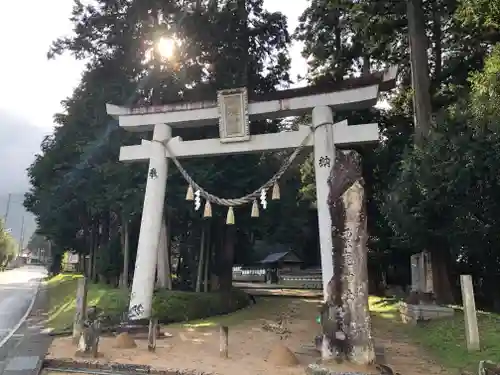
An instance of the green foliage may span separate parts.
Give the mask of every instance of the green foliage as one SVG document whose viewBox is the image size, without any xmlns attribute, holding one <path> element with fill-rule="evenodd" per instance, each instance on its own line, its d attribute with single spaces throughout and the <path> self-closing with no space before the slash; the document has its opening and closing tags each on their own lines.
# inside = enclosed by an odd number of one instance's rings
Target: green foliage
<svg viewBox="0 0 500 375">
<path fill-rule="evenodd" d="M 209 293 L 201 293 L 181 291 L 158 290 L 154 293 L 153 300 L 153 315 L 162 323 L 171 323 L 182 322 L 219 315 L 227 314 L 243 308 L 249 305 L 250 300 L 247 294 L 240 290 L 235 289 L 228 293 L 211 292 Z M 95 286 L 92 286 L 88 297 L 89 305 L 95 305 L 101 310 L 101 314 L 107 319 L 112 322 L 120 320 L 124 312 L 128 310 L 128 306 L 129 298 L 127 290 L 113 289 L 105 285 L 99 284 Z"/>
<path fill-rule="evenodd" d="M 407 46 L 405 24 L 405 3 L 400 1 L 392 1 L 380 2 L 369 0 L 356 1 L 350 0 L 319 0 L 311 3 L 300 18 L 300 24 L 296 32 L 297 39 L 303 41 L 305 45 L 303 53 L 305 57 L 312 57 L 310 64 L 311 78 L 317 81 L 332 80 L 339 80 L 346 76 L 350 76 L 366 67 L 377 67 L 389 63 L 397 64 L 402 66 L 407 61 L 406 50 Z"/>
<path fill-rule="evenodd" d="M 500 117 L 500 111 L 498 107 L 500 100 L 500 45 L 496 45 L 493 49 L 490 55 L 486 61 L 482 71 L 473 72 L 469 79 L 471 86 L 471 96 L 469 109 L 474 118 L 474 122 L 481 128 L 486 127 L 496 133 L 500 130 L 498 120 Z"/>
<path fill-rule="evenodd" d="M 230 313 L 248 306 L 250 302 L 248 295 L 241 290 L 235 289 L 227 293 L 201 293 L 163 290 L 156 290 L 153 299 L 153 314 L 163 323 L 181 322 Z M 50 304 L 50 309 L 48 313 L 48 327 L 58 332 L 65 331 L 71 328 L 76 308 L 76 299 L 77 281 L 83 276 L 75 274 L 59 274 L 45 282 L 44 286 L 47 290 L 47 294 Z M 129 291 L 124 289 L 115 289 L 108 285 L 102 284 L 90 284 L 88 289 L 87 306 L 98 306 L 105 321 L 109 323 L 115 323 L 120 321 L 124 312 L 128 310 L 129 296 Z"/>
<path fill-rule="evenodd" d="M 420 149 L 413 149 L 413 113 L 406 12 L 406 2 L 362 0 L 320 0 L 311 3 L 302 15 L 295 37 L 305 43 L 304 54 L 310 61 L 310 81 L 330 82 L 392 64 L 399 65 L 399 89 L 386 97 L 392 106 L 386 111 L 373 111 L 362 119 L 379 123 L 384 139 L 374 151 L 364 153 L 364 175 L 367 191 L 371 258 L 376 268 L 382 267 L 390 282 L 409 283 L 409 271 L 405 280 L 391 279 L 391 269 L 408 269 L 408 254 L 428 249 L 445 254 L 454 274 L 461 272 L 472 273 L 481 292 L 481 302 L 500 301 L 483 285 L 488 280 L 497 280 L 500 274 L 498 253 L 493 247 L 498 241 L 498 181 L 494 171 L 498 165 L 498 82 L 500 62 L 498 48 L 491 48 L 499 40 L 498 19 L 499 1 L 456 0 L 423 1 L 426 32 L 429 44 L 428 59 L 431 75 L 431 92 L 436 127 L 427 143 Z M 314 200 L 313 166 L 308 160 L 302 167 L 302 193 Z M 360 120 L 358 114 L 340 114 L 354 123 Z"/>
<path fill-rule="evenodd" d="M 498 29 L 500 22 L 500 2 L 497 0 L 487 1 L 489 0 L 461 0 L 457 13 L 457 18 L 461 20 L 464 25 L 468 25 L 473 27 L 490 29 Z"/>
<path fill-rule="evenodd" d="M 0 219 L 0 267 L 2 267 L 12 259 L 14 258 L 17 252 L 17 247 L 18 247 L 17 243 L 10 233 L 7 232 L 2 219 Z"/>
<path fill-rule="evenodd" d="M 500 332 L 496 328 L 500 322 L 500 315 L 481 311 L 476 312 L 481 346 L 481 351 L 468 351 L 467 345 L 464 316 L 462 309 L 456 309 L 453 317 L 444 319 L 437 319 L 421 324 L 414 325 L 401 323 L 400 314 L 400 304 L 398 300 L 393 298 L 383 298 L 370 296 L 369 301 L 373 327 L 380 332 L 386 332 L 396 340 L 400 338 L 411 339 L 411 343 L 417 344 L 428 352 L 435 360 L 453 373 L 458 372 L 476 372 L 479 361 L 489 358 L 495 362 L 500 356 Z"/>
<path fill-rule="evenodd" d="M 442 115 L 431 136 L 421 148 L 408 149 L 401 161 L 398 175 L 393 181 L 384 204 L 384 211 L 395 235 L 393 240 L 399 246 L 410 250 L 421 248 L 450 252 L 452 259 L 458 259 L 458 266 L 473 272 L 479 286 L 485 281 L 498 282 L 500 275 L 500 253 L 495 249 L 500 237 L 500 223 L 498 219 L 500 212 L 500 179 L 495 171 L 500 164 L 500 134 L 497 129 L 500 116 L 497 105 L 500 92 L 498 78 L 500 71 L 498 46 L 486 60 L 484 70 L 470 74 L 471 92 Z M 485 290 L 480 292 L 488 303 L 497 303 L 482 293 L 490 293 Z"/>
<path fill-rule="evenodd" d="M 248 295 L 242 291 L 237 289 L 233 289 L 228 293 L 210 292 L 212 293 L 200 293 L 176 291 L 160 290 L 155 293 L 153 301 L 153 314 L 163 323 L 181 322 L 209 317 L 211 316 L 227 314 L 243 308 L 249 305 L 250 301 Z"/>
<path fill-rule="evenodd" d="M 50 247 L 48 242 L 44 237 L 40 235 L 35 232 L 31 237 L 28 243 L 27 248 L 34 250 L 37 249 L 43 249 L 47 252 L 48 251 Z"/>
<path fill-rule="evenodd" d="M 55 58 L 66 51 L 89 61 L 80 83 L 71 97 L 64 101 L 64 113 L 56 115 L 57 129 L 42 144 L 42 154 L 37 156 L 29 171 L 32 189 L 26 196 L 25 207 L 36 215 L 40 233 L 53 241 L 54 258 L 66 249 L 90 256 L 98 265 L 90 268 L 94 279 L 114 279 L 121 271 L 123 236 L 122 229 L 126 221 L 130 225 L 130 262 L 134 262 L 146 177 L 146 165 L 125 165 L 119 162 L 119 146 L 140 143 L 141 139 L 150 138 L 151 134 L 125 134 L 106 113 L 105 104 L 111 103 L 128 106 L 214 99 L 217 89 L 246 85 L 251 93 L 265 94 L 289 83 L 288 34 L 284 15 L 263 10 L 263 0 L 222 1 L 214 8 L 213 3 L 202 2 L 196 7 L 179 0 L 157 3 L 134 0 L 129 2 L 109 1 L 105 4 L 84 6 L 76 1 L 71 19 L 76 34 L 55 41 L 49 50 L 49 58 Z M 243 155 L 182 161 L 183 165 L 198 183 L 210 192 L 222 197 L 239 197 L 255 190 L 275 173 L 286 156 L 282 154 Z M 250 221 L 250 206 L 236 210 L 238 256 L 247 260 L 255 236 L 300 247 L 304 240 L 300 237 L 308 231 L 308 220 L 301 214 L 309 208 L 296 200 L 300 186 L 298 170 L 294 169 L 283 178 L 291 188 L 282 192 L 282 200 L 269 208 L 259 221 Z M 199 215 L 185 199 L 186 183 L 173 166 L 169 170 L 166 214 L 171 216 L 173 243 L 180 244 L 173 251 L 175 256 L 182 257 L 186 280 L 193 280 L 199 246 L 201 221 Z M 213 207 L 214 217 L 211 221 L 212 272 L 216 270 L 225 234 L 225 210 Z M 148 52 L 160 36 L 175 37 L 181 44 L 170 61 L 162 60 L 153 54 L 153 59 L 147 60 Z M 187 140 L 217 137 L 216 128 L 176 129 L 174 135 Z M 276 132 L 279 128 L 279 121 L 252 122 L 252 133 Z M 282 220 L 283 214 L 291 219 Z"/>
<path fill-rule="evenodd" d="M 336 113 L 336 119 L 347 118 L 350 123 L 379 122 L 383 139 L 375 149 L 362 149 L 368 202 L 370 249 L 377 267 L 407 269 L 407 254 L 427 248 L 446 253 L 457 270 L 473 273 L 480 286 L 500 279 L 500 254 L 494 246 L 498 241 L 500 211 L 496 170 L 499 166 L 498 112 L 500 52 L 492 47 L 500 38 L 497 22 L 498 1 L 466 0 L 423 1 L 426 31 L 429 41 L 432 103 L 436 125 L 428 142 L 419 149 L 412 148 L 413 121 L 406 11 L 405 2 L 365 0 L 319 0 L 311 2 L 301 17 L 295 37 L 304 43 L 304 55 L 310 60 L 310 82 L 329 83 L 396 63 L 400 69 L 398 90 L 387 95 L 390 109 Z M 75 35 L 55 41 L 49 53 L 53 58 L 67 51 L 89 62 L 78 87 L 64 103 L 64 113 L 55 116 L 58 125 L 53 135 L 46 138 L 29 172 L 32 188 L 26 197 L 25 207 L 36 215 L 40 234 L 52 240 L 55 260 L 67 249 L 92 256 L 98 263 L 91 271 L 110 281 L 122 270 L 123 225 L 129 223 L 130 261 L 134 262 L 146 177 L 146 165 L 124 165 L 118 162 L 120 145 L 138 143 L 152 134 L 126 134 L 106 115 L 105 104 L 138 105 L 214 99 L 217 89 L 245 85 L 253 93 L 266 94 L 289 84 L 288 34 L 284 15 L 263 10 L 263 0 L 232 1 L 198 2 L 197 6 L 178 0 L 155 2 L 111 0 L 87 7 L 76 1 L 72 17 Z M 316 249 L 317 226 L 310 208 L 315 199 L 313 164 L 306 154 L 301 165 L 294 165 L 281 181 L 281 201 L 271 203 L 257 221 L 250 218 L 250 206 L 236 209 L 235 242 L 231 254 L 225 254 L 227 237 L 224 209 L 213 207 L 213 217 L 209 222 L 210 272 L 219 272 L 220 259 L 250 260 L 254 239 L 287 243 L 306 258 Z M 239 197 L 259 187 L 277 171 L 286 153 L 243 155 L 182 161 L 183 165 L 200 185 L 220 197 Z M 199 216 L 185 200 L 186 184 L 178 172 L 170 167 L 166 213 L 171 219 L 172 252 L 181 264 L 178 285 L 192 285 L 198 260 L 201 223 Z M 159 35 L 175 36 L 182 44 L 170 61 L 144 60 Z M 187 140 L 217 137 L 215 126 L 197 129 L 176 129 L 174 134 Z M 256 121 L 251 124 L 253 134 L 274 132 L 291 125 L 274 121 Z M 159 22 L 152 15 L 169 15 Z M 305 117 L 293 123 L 308 123 Z"/>
<path fill-rule="evenodd" d="M 69 259 L 70 253 L 71 252 L 67 251 L 65 253 L 64 251 L 61 261 L 61 270 L 62 272 L 66 272 L 71 271 L 70 269 L 71 267 L 69 263 Z"/>
</svg>

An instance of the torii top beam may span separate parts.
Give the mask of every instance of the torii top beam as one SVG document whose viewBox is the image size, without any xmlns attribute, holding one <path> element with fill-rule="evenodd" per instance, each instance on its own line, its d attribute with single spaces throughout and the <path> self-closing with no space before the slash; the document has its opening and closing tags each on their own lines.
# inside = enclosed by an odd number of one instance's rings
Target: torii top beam
<svg viewBox="0 0 500 375">
<path fill-rule="evenodd" d="M 260 135 L 253 135 L 251 139 L 247 142 L 238 142 L 221 145 L 219 139 L 208 139 L 188 141 L 184 141 L 179 137 L 173 138 L 169 143 L 170 151 L 179 159 L 198 157 L 217 156 L 230 154 L 255 153 L 272 150 L 276 151 L 290 149 L 298 147 L 311 130 L 309 126 L 300 126 L 298 131 L 291 131 Z M 373 142 L 379 138 L 378 125 L 376 123 L 357 125 L 348 125 L 347 119 L 335 124 L 333 129 L 334 133 L 335 145 L 341 148 L 355 144 L 359 145 Z M 143 139 L 140 145 L 126 146 L 121 146 L 119 160 L 126 163 L 131 162 L 148 162 L 151 154 L 150 150 L 151 142 Z M 307 143 L 302 146 L 309 148 L 313 146 L 314 141 L 311 137 Z M 165 149 L 165 158 L 171 157 Z"/>
<path fill-rule="evenodd" d="M 248 109 L 250 119 L 264 118 L 269 119 L 300 115 L 310 112 L 314 107 L 323 105 L 330 106 L 334 110 L 346 110 L 367 108 L 376 104 L 380 91 L 385 91 L 394 87 L 397 71 L 397 67 L 392 67 L 384 72 L 377 72 L 357 78 L 347 79 L 337 84 L 327 87 L 313 86 L 276 92 L 269 95 L 254 96 L 250 93 Z M 174 128 L 195 127 L 214 125 L 219 117 L 217 101 L 213 100 L 194 102 L 181 102 L 159 106 L 153 106 L 129 108 L 110 104 L 106 104 L 107 114 L 119 119 L 119 125 L 127 131 L 148 131 L 154 129 L 154 124 L 165 123 Z"/>
</svg>

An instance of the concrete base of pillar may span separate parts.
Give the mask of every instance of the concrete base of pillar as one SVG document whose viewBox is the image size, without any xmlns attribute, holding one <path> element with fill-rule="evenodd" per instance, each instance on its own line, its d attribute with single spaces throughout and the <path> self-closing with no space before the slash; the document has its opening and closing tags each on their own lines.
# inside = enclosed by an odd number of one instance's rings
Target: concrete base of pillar
<svg viewBox="0 0 500 375">
<path fill-rule="evenodd" d="M 334 362 L 332 363 L 311 364 L 307 366 L 306 371 L 307 375 L 375 375 L 379 373 L 376 369 L 375 366 L 355 366 L 348 363 L 342 363 L 338 364 Z M 356 371 L 356 367 L 361 368 Z"/>
</svg>

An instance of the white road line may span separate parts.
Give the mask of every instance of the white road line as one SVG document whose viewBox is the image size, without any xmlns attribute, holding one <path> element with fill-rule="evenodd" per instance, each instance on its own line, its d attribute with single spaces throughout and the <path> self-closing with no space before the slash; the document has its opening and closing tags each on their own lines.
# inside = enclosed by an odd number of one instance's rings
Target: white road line
<svg viewBox="0 0 500 375">
<path fill-rule="evenodd" d="M 2 348 L 8 340 L 16 334 L 16 332 L 29 316 L 32 310 L 37 296 L 40 288 L 41 283 L 38 283 L 37 285 L 29 306 L 23 317 L 20 320 L 14 327 L 7 336 L 4 337 L 0 342 L 0 348 Z"/>
</svg>

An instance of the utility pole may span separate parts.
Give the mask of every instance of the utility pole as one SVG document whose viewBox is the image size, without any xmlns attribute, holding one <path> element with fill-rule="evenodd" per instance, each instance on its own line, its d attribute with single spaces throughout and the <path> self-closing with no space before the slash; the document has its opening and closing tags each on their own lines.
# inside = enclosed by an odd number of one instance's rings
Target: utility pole
<svg viewBox="0 0 500 375">
<path fill-rule="evenodd" d="M 12 194 L 10 193 L 9 192 L 8 196 L 6 208 L 6 211 L 4 217 L 4 224 L 6 225 L 9 212 L 11 199 Z"/>
<path fill-rule="evenodd" d="M 48 246 L 47 253 L 47 258 L 51 258 L 52 256 L 52 241 L 49 239 L 47 239 Z"/>
<path fill-rule="evenodd" d="M 22 217 L 21 228 L 21 230 L 19 244 L 19 253 L 21 253 L 23 249 L 24 235 L 24 214 Z"/>
</svg>

